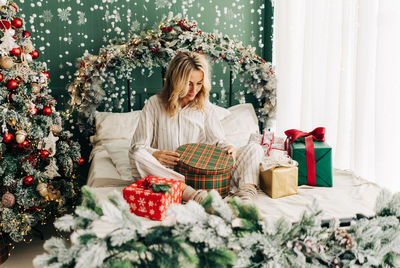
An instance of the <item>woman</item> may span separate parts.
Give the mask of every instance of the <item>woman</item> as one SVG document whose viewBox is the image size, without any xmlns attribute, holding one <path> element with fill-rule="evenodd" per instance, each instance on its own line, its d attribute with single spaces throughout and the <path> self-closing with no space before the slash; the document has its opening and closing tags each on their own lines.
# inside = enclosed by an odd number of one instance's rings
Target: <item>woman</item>
<svg viewBox="0 0 400 268">
<path fill-rule="evenodd" d="M 201 143 L 212 144 L 226 149 L 227 153 L 232 154 L 235 164 L 231 174 L 231 189 L 235 196 L 239 196 L 244 200 L 250 200 L 257 194 L 256 185 L 258 184 L 259 166 L 263 153 L 261 146 L 254 144 L 243 147 L 237 152 L 233 146 L 226 143 L 224 139 L 224 132 L 213 107 L 209 101 L 209 93 L 211 89 L 210 68 L 206 57 L 202 54 L 191 52 L 181 52 L 174 57 L 169 66 L 162 91 L 148 99 L 141 113 L 140 119 L 132 140 L 130 152 L 130 157 L 134 180 L 150 175 L 185 181 L 184 176 L 171 169 L 179 162 L 179 154 L 174 151 L 181 145 L 191 143 Z M 207 192 L 203 190 L 196 191 L 192 187 L 184 185 L 183 201 L 193 200 L 200 202 L 207 196 Z"/>
</svg>

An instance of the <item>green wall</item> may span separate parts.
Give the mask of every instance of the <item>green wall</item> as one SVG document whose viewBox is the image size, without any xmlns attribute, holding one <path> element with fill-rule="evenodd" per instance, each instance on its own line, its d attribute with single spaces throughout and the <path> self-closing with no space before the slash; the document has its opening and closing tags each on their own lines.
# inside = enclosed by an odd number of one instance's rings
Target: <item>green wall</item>
<svg viewBox="0 0 400 268">
<path fill-rule="evenodd" d="M 199 28 L 206 32 L 218 31 L 243 41 L 245 45 L 256 46 L 258 54 L 270 61 L 270 19 L 271 3 L 267 0 L 125 0 L 16 0 L 21 10 L 20 14 L 24 18 L 36 48 L 41 53 L 40 60 L 47 62 L 51 76 L 51 86 L 54 95 L 62 107 L 68 95 L 65 89 L 66 84 L 73 80 L 73 74 L 76 70 L 76 60 L 86 52 L 97 54 L 100 47 L 108 45 L 109 41 L 114 38 L 127 39 L 130 32 L 137 32 L 143 29 L 149 29 L 157 25 L 161 18 L 171 12 L 175 15 L 181 13 L 197 21 Z M 161 86 L 161 75 L 157 72 L 154 77 L 141 76 L 139 72 L 133 79 L 133 87 L 136 92 L 146 91 L 152 93 L 159 90 Z M 220 92 L 221 88 L 229 89 L 229 73 L 223 74 L 223 66 L 214 66 L 214 92 Z M 243 91 L 243 87 L 236 81 L 234 87 L 237 94 Z"/>
</svg>

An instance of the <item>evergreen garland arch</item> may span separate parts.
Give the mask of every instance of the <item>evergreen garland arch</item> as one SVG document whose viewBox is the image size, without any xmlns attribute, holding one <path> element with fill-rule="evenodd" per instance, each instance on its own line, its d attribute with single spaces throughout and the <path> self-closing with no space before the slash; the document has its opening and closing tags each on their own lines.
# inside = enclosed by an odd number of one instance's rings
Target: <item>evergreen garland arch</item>
<svg viewBox="0 0 400 268">
<path fill-rule="evenodd" d="M 133 34 L 129 41 L 125 43 L 101 48 L 98 56 L 87 54 L 79 59 L 79 69 L 75 74 L 76 78 L 67 88 L 71 96 L 69 103 L 71 109 L 67 110 L 67 116 L 71 115 L 72 111 L 78 110 L 78 122 L 80 131 L 89 134 L 94 134 L 94 112 L 104 99 L 105 93 L 101 86 L 107 81 L 115 84 L 116 79 L 130 78 L 133 70 L 139 67 L 147 69 L 150 77 L 154 67 L 167 68 L 171 59 L 180 51 L 200 51 L 208 56 L 211 62 L 224 62 L 230 67 L 234 80 L 238 74 L 241 81 L 247 89 L 247 93 L 252 93 L 263 107 L 257 110 L 260 121 L 264 123 L 274 118 L 276 109 L 276 77 L 271 63 L 265 61 L 255 53 L 255 48 L 250 46 L 245 47 L 241 41 L 234 40 L 219 33 L 207 33 L 200 30 L 195 21 L 189 21 L 179 15 L 175 17 L 171 15 L 162 19 L 159 25 L 156 29 L 138 34 Z M 120 99 L 119 106 L 123 103 L 125 99 Z M 119 93 L 114 89 L 114 97 Z M 124 90 L 118 94 L 125 94 Z M 112 71 L 117 72 L 115 76 Z"/>
</svg>

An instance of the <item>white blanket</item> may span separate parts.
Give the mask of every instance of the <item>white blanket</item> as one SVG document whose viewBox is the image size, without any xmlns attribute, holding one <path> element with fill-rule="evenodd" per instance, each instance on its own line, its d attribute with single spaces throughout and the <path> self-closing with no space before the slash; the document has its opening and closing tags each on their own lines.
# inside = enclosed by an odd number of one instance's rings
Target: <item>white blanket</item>
<svg viewBox="0 0 400 268">
<path fill-rule="evenodd" d="M 255 200 L 255 204 L 259 210 L 260 216 L 264 220 L 284 217 L 294 222 L 299 220 L 302 214 L 307 207 L 312 205 L 314 199 L 323 213 L 323 219 L 340 218 L 349 218 L 354 217 L 358 213 L 370 216 L 374 215 L 375 203 L 377 197 L 380 191 L 380 187 L 374 183 L 356 177 L 349 172 L 334 170 L 333 175 L 333 188 L 300 186 L 298 194 L 277 199 L 272 199 L 260 190 Z M 93 187 L 94 192 L 99 199 L 106 199 L 108 194 L 114 190 L 121 191 L 128 182 L 120 180 L 119 175 L 106 151 L 100 149 L 95 152 L 91 166 L 87 185 Z M 143 221 L 146 226 L 151 226 L 159 223 L 143 218 Z"/>
</svg>

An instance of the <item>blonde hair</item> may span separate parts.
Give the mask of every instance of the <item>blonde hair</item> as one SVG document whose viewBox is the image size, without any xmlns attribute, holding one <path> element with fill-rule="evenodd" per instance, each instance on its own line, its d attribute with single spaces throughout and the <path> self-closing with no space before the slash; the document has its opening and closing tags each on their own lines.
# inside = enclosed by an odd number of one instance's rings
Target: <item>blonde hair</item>
<svg viewBox="0 0 400 268">
<path fill-rule="evenodd" d="M 203 72 L 203 85 L 193 101 L 187 104 L 200 110 L 203 109 L 206 102 L 209 98 L 209 93 L 211 89 L 210 72 L 210 66 L 208 60 L 205 55 L 194 52 L 181 52 L 172 59 L 167 71 L 163 87 L 160 93 L 158 94 L 162 101 L 167 112 L 171 117 L 175 116 L 180 106 L 179 101 L 187 95 L 188 84 L 192 71 L 198 70 Z"/>
</svg>

